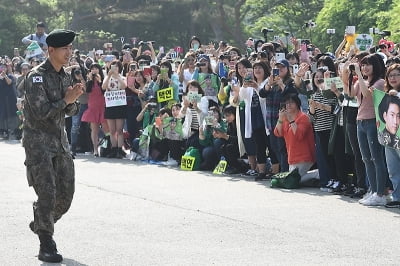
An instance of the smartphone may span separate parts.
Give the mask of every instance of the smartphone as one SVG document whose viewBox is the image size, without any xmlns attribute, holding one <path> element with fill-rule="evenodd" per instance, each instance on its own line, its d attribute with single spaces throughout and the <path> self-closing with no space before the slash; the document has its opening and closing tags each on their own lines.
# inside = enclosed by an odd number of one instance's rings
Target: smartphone
<svg viewBox="0 0 400 266">
<path fill-rule="evenodd" d="M 159 49 L 159 53 L 163 53 L 162 54 L 165 52 L 164 47 L 165 46 L 160 46 Z"/>
<path fill-rule="evenodd" d="M 131 64 L 130 67 L 130 71 L 136 71 L 137 67 L 136 64 Z"/>
<path fill-rule="evenodd" d="M 274 68 L 272 69 L 273 71 L 273 76 L 279 76 L 279 68 Z"/>
<path fill-rule="evenodd" d="M 285 53 L 276 53 L 275 56 L 276 61 L 282 60 L 285 59 Z"/>
<path fill-rule="evenodd" d="M 253 79 L 253 69 L 251 68 L 247 68 L 247 72 L 245 77 L 244 80 L 245 81 L 252 81 Z"/>
<path fill-rule="evenodd" d="M 116 65 L 111 65 L 110 69 L 114 72 L 118 72 L 118 69 Z"/>
<path fill-rule="evenodd" d="M 152 71 L 151 67 L 146 66 L 145 68 L 144 66 L 143 72 L 144 76 L 148 76 L 147 75 L 151 76 L 152 72 Z"/>
<path fill-rule="evenodd" d="M 161 116 L 160 118 L 159 116 L 155 118 L 155 125 L 159 127 L 163 124 L 162 123 Z"/>
<path fill-rule="evenodd" d="M 231 85 L 234 86 L 236 86 L 238 84 L 238 80 L 236 76 L 235 76 L 233 77 L 232 77 L 231 81 Z"/>
<path fill-rule="evenodd" d="M 294 64 L 293 66 L 292 64 L 292 74 L 295 75 L 296 75 L 299 69 L 299 65 L 298 64 Z"/>
<path fill-rule="evenodd" d="M 160 74 L 162 79 L 166 79 L 168 76 L 168 68 L 160 68 Z"/>
</svg>

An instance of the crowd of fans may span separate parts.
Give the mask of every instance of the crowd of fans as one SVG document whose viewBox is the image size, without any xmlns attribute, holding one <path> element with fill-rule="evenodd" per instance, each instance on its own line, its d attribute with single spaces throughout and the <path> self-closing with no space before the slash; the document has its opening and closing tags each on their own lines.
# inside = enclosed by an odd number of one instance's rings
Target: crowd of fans
<svg viewBox="0 0 400 266">
<path fill-rule="evenodd" d="M 396 128 L 384 135 L 378 133 L 372 90 L 380 90 L 395 98 L 400 94 L 400 60 L 395 49 L 382 43 L 368 51 L 358 51 L 355 46 L 346 47 L 346 37 L 335 53 L 323 53 L 314 44 L 292 38 L 288 46 L 279 40 L 271 42 L 248 40 L 244 50 L 222 41 L 217 44 L 204 45 L 198 37 L 192 37 L 185 53 L 180 49 L 165 51 L 161 47 L 156 54 L 153 42 L 141 42 L 137 45 L 124 44 L 121 50 L 94 50 L 85 55 L 76 50 L 66 70 L 70 72 L 74 83 L 84 83 L 86 92 L 80 97 L 81 109 L 79 114 L 71 118 L 67 129 L 70 137 L 71 151 L 74 156 L 79 152 L 89 152 L 97 157 L 126 158 L 173 166 L 180 166 L 184 157 L 195 149 L 199 170 L 212 171 L 222 159 L 227 161 L 226 174 L 241 174 L 259 180 L 267 179 L 276 173 L 298 169 L 304 184 L 316 184 L 322 191 L 347 195 L 359 199 L 361 204 L 400 207 L 399 172 L 400 156 L 397 132 L 400 121 L 399 104 L 393 111 L 389 102 L 381 120 L 388 123 L 391 118 Z M 0 67 L 0 127 L 3 138 L 21 138 L 23 116 L 24 78 L 28 71 L 44 60 L 46 54 L 26 59 L 16 53 L 13 58 L 2 57 Z M 120 91 L 124 92 L 120 102 L 114 100 Z M 33 36 L 23 38 L 24 43 L 32 42 Z"/>
</svg>

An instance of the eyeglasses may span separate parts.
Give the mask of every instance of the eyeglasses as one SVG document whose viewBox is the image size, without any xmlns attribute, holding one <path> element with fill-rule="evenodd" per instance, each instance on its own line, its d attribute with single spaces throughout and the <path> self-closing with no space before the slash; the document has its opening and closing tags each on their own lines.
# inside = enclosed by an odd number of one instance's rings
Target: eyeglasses
<svg viewBox="0 0 400 266">
<path fill-rule="evenodd" d="M 393 73 L 395 74 L 390 74 L 387 76 L 390 80 L 390 78 L 400 77 L 400 73 L 395 73 L 397 74 Z"/>
</svg>

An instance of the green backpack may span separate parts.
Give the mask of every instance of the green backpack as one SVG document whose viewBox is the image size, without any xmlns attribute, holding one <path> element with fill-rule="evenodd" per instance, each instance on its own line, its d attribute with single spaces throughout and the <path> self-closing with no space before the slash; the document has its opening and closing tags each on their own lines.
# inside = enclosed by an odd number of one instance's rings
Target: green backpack
<svg viewBox="0 0 400 266">
<path fill-rule="evenodd" d="M 189 147 L 186 151 L 181 160 L 181 169 L 190 171 L 199 170 L 201 162 L 201 157 L 200 153 L 198 149 L 194 147 Z"/>
<path fill-rule="evenodd" d="M 300 183 L 301 177 L 299 173 L 297 168 L 294 169 L 294 170 L 286 172 L 278 173 L 273 176 L 272 177 L 270 187 L 273 188 L 278 188 L 295 189 L 300 187 Z"/>
</svg>

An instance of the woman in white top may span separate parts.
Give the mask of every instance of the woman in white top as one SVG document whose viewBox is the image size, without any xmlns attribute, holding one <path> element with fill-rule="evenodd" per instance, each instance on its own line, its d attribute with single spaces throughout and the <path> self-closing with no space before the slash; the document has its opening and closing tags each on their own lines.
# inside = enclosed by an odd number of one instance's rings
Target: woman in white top
<svg viewBox="0 0 400 266">
<path fill-rule="evenodd" d="M 121 149 L 124 142 L 123 131 L 124 121 L 127 115 L 127 108 L 126 104 L 122 105 L 110 107 L 106 107 L 105 113 L 105 117 L 110 131 L 110 138 L 112 146 L 112 150 L 107 157 L 110 158 L 123 158 L 127 154 Z M 122 63 L 118 60 L 114 60 L 111 64 L 110 69 L 102 85 L 102 89 L 106 91 L 110 91 L 125 90 L 127 86 L 125 77 L 120 74 L 123 68 Z"/>
</svg>

